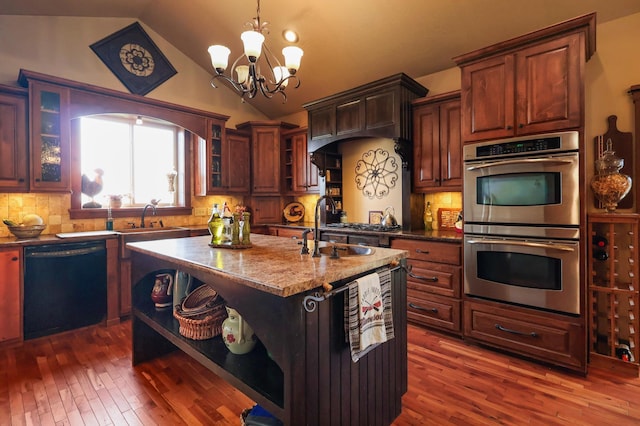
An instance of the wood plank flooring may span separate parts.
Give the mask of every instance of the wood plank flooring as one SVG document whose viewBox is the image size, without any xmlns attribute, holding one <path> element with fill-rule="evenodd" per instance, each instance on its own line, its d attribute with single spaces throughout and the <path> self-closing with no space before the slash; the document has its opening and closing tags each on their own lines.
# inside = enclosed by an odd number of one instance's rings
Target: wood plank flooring
<svg viewBox="0 0 640 426">
<path fill-rule="evenodd" d="M 0 425 L 240 425 L 240 411 L 252 405 L 252 401 L 179 351 L 133 368 L 130 359 L 131 342 L 130 325 L 128 321 L 111 327 L 99 326 L 31 341 L 20 347 L 0 348 Z M 460 340 L 409 325 L 409 389 L 403 400 L 403 412 L 393 425 L 640 425 L 640 379 L 619 376 L 592 368 L 586 378 L 465 343 Z"/>
</svg>

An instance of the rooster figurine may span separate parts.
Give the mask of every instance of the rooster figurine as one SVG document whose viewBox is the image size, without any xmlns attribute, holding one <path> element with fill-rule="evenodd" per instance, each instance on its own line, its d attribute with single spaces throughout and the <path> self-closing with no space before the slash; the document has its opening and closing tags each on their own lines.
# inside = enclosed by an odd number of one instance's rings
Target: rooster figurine
<svg viewBox="0 0 640 426">
<path fill-rule="evenodd" d="M 103 206 L 94 200 L 95 196 L 100 193 L 103 187 L 103 182 L 102 177 L 104 173 L 103 169 L 98 168 L 94 170 L 95 175 L 93 180 L 91 180 L 84 174 L 82 175 L 81 180 L 81 189 L 82 193 L 92 198 L 90 201 L 82 205 L 83 208 L 100 208 Z"/>
</svg>

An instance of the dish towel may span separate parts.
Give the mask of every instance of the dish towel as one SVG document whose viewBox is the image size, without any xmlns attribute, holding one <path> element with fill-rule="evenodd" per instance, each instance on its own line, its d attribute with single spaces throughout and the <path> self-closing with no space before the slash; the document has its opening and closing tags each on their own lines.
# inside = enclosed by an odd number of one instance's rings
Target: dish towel
<svg viewBox="0 0 640 426">
<path fill-rule="evenodd" d="M 348 303 L 345 303 L 345 335 L 350 347 L 352 361 L 356 362 L 380 344 L 394 338 L 394 333 L 392 313 L 391 282 L 391 272 L 387 269 L 381 272 L 369 274 L 350 283 L 348 293 Z"/>
</svg>

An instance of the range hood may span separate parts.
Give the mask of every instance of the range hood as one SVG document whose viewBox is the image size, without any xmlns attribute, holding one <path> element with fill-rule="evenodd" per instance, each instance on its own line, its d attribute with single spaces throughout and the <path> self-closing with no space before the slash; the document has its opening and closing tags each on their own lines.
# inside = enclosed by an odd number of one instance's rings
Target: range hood
<svg viewBox="0 0 640 426">
<path fill-rule="evenodd" d="M 427 94 L 428 90 L 404 73 L 400 73 L 303 105 L 308 112 L 308 151 L 312 153 L 312 161 L 323 171 L 322 155 L 313 155 L 318 151 L 335 151 L 334 143 L 354 139 L 375 137 L 393 139 L 395 143 L 395 151 L 402 158 L 403 167 L 407 169 L 412 153 L 412 120 L 411 101 Z"/>
</svg>

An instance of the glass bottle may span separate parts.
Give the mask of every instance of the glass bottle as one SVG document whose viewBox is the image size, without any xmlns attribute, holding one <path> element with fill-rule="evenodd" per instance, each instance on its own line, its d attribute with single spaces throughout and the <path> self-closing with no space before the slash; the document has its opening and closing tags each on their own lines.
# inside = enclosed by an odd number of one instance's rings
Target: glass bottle
<svg viewBox="0 0 640 426">
<path fill-rule="evenodd" d="M 209 232 L 212 236 L 211 243 L 216 245 L 222 243 L 222 236 L 224 229 L 224 224 L 219 210 L 219 206 L 217 203 L 213 205 L 213 207 L 211 216 L 208 222 L 208 226 Z"/>
<path fill-rule="evenodd" d="M 632 185 L 632 178 L 618 171 L 624 166 L 624 160 L 615 156 L 615 152 L 612 149 L 612 143 L 610 138 L 607 142 L 606 150 L 599 159 L 595 161 L 597 173 L 591 180 L 591 187 L 596 197 L 603 205 L 607 212 L 611 213 L 615 211 L 619 202 L 627 195 Z"/>
<path fill-rule="evenodd" d="M 433 216 L 430 203 L 429 200 L 426 205 L 424 215 L 424 219 L 425 231 L 432 231 L 433 229 Z"/>
<path fill-rule="evenodd" d="M 231 242 L 234 246 L 240 244 L 240 213 L 235 212 L 237 213 L 233 213 L 232 232 L 232 238 Z"/>
<path fill-rule="evenodd" d="M 248 212 L 244 212 L 242 213 L 243 219 L 242 241 L 242 244 L 246 245 L 251 244 L 250 239 L 250 213 Z"/>
</svg>

